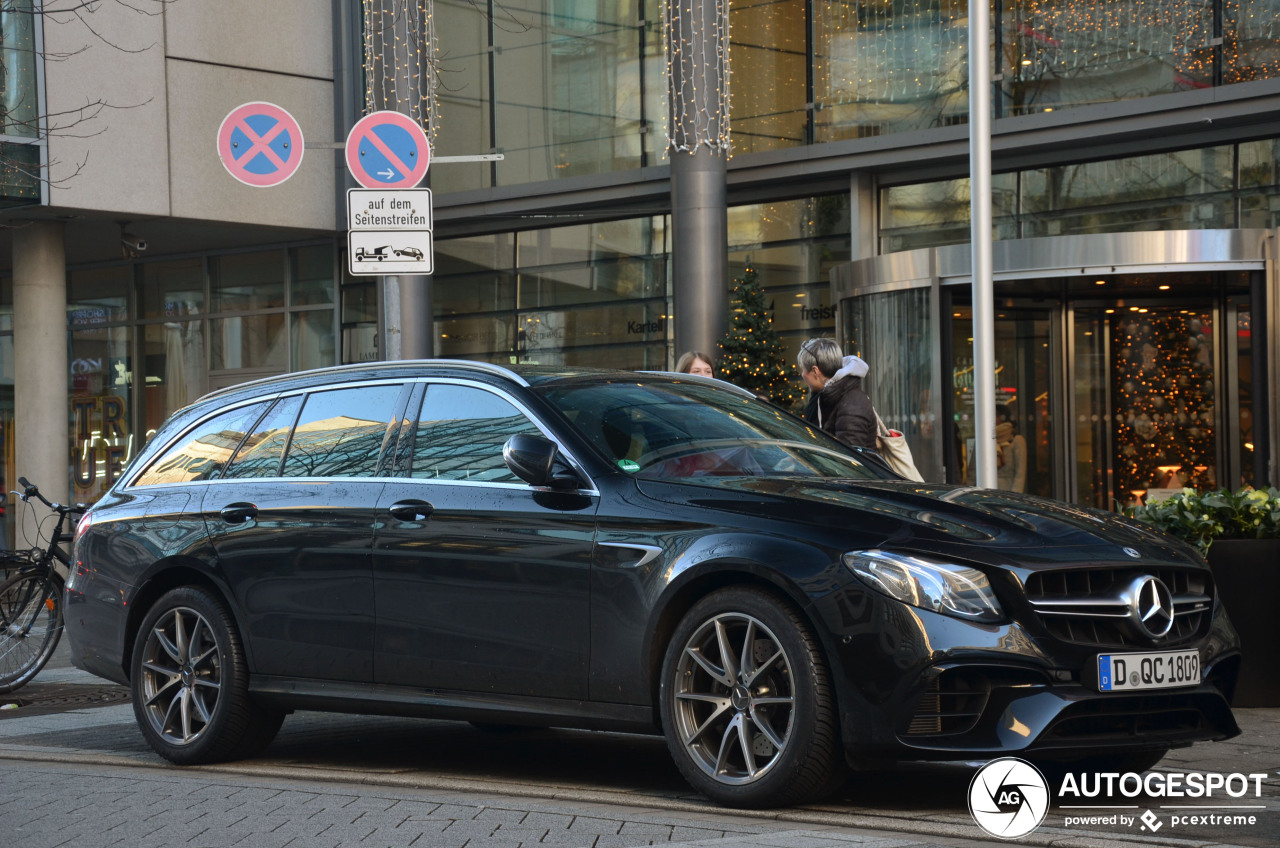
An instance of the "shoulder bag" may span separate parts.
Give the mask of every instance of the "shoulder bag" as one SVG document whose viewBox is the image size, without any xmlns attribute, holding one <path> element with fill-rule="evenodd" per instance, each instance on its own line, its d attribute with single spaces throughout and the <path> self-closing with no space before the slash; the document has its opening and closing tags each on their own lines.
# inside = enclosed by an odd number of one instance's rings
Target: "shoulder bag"
<svg viewBox="0 0 1280 848">
<path fill-rule="evenodd" d="M 875 413 L 877 428 L 877 447 L 879 452 L 893 470 L 901 476 L 917 482 L 923 482 L 923 478 L 915 467 L 911 451 L 904 435 L 899 431 L 888 428 L 877 413 Z"/>
</svg>

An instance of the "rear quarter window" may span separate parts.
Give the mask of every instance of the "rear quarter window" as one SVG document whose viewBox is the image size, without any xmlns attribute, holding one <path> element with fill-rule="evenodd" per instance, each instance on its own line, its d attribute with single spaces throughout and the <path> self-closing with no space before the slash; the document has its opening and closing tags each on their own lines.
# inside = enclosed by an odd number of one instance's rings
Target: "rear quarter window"
<svg viewBox="0 0 1280 848">
<path fill-rule="evenodd" d="M 215 416 L 196 426 L 156 459 L 132 485 L 138 486 L 164 485 L 214 479 L 220 474 L 235 451 L 270 404 L 266 401 L 237 408 Z"/>
</svg>

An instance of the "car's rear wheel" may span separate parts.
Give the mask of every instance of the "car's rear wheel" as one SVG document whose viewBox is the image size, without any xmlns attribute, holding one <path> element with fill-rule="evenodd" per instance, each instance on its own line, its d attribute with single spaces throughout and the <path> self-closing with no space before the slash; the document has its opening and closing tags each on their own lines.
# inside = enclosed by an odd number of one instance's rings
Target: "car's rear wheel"
<svg viewBox="0 0 1280 848">
<path fill-rule="evenodd" d="M 243 647 L 229 611 L 206 590 L 196 587 L 181 587 L 162 596 L 147 614 L 136 638 L 132 660 L 131 684 L 135 717 L 147 741 L 158 754 L 179 765 L 208 763 L 253 756 L 273 740 L 283 720 L 283 713 L 263 708 L 251 700 L 248 691 L 248 672 Z"/>
<path fill-rule="evenodd" d="M 752 587 L 733 587 L 715 592 L 698 602 L 682 619 L 668 644 L 661 678 L 660 709 L 668 746 L 679 769 L 692 786 L 721 804 L 746 807 L 780 806 L 814 800 L 833 789 L 845 768 L 839 744 L 834 698 L 829 673 L 815 636 L 796 611 L 775 595 Z"/>
</svg>

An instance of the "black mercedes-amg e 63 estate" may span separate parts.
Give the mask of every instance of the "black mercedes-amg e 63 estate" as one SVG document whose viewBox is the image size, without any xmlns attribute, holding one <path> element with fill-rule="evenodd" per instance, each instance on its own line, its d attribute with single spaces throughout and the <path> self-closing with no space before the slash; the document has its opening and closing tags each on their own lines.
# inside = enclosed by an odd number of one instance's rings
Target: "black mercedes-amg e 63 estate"
<svg viewBox="0 0 1280 848">
<path fill-rule="evenodd" d="M 1239 659 L 1238 644 L 1204 561 L 1188 546 L 1116 515 L 1014 493 L 898 479 L 873 452 L 847 448 L 799 419 L 724 382 L 694 376 L 427 361 L 347 366 L 293 374 L 218 391 L 173 415 L 81 523 L 65 613 L 76 666 L 131 687 L 137 722 L 152 748 L 176 764 L 250 757 L 266 747 L 291 709 L 430 716 L 483 723 L 661 732 L 688 782 L 721 804 L 782 805 L 815 799 L 835 787 L 844 771 L 906 760 L 977 760 L 1012 754 L 1047 766 L 1129 771 L 1146 769 L 1174 747 L 1238 734 L 1229 704 Z"/>
</svg>

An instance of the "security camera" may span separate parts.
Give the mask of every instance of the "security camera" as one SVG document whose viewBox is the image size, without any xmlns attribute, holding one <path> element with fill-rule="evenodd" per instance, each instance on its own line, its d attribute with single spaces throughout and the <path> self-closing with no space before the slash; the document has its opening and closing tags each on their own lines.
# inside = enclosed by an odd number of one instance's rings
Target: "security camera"
<svg viewBox="0 0 1280 848">
<path fill-rule="evenodd" d="M 124 247 L 133 252 L 142 252 L 147 250 L 147 242 L 142 238 L 134 234 L 126 232 L 122 232 L 121 237 L 121 242 Z"/>
</svg>

